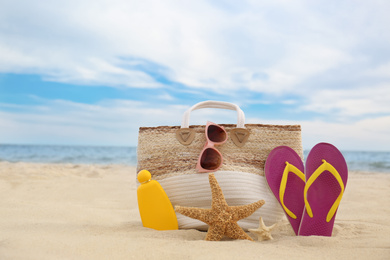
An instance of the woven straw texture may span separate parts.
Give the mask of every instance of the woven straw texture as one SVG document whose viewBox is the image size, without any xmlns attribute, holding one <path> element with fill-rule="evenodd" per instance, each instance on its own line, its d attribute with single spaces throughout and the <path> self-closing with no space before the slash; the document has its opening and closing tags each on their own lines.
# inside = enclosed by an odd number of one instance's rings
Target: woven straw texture
<svg viewBox="0 0 390 260">
<path fill-rule="evenodd" d="M 190 126 L 195 132 L 195 138 L 191 144 L 187 146 L 181 144 L 176 138 L 176 133 L 180 126 L 141 127 L 139 130 L 138 149 L 137 153 L 138 159 L 137 172 L 143 169 L 147 169 L 151 172 L 153 179 L 160 180 L 170 177 L 188 174 L 198 174 L 195 168 L 197 161 L 206 141 L 205 132 L 205 126 Z M 264 176 L 264 165 L 268 155 L 275 147 L 283 145 L 288 146 L 295 150 L 302 158 L 303 154 L 301 140 L 301 129 L 299 125 L 277 125 L 247 124 L 246 127 L 249 131 L 250 135 L 244 146 L 240 148 L 235 145 L 231 139 L 229 132 L 237 126 L 233 125 L 223 125 L 229 136 L 227 142 L 219 146 L 215 146 L 221 153 L 223 157 L 223 163 L 219 171 L 226 171 L 245 172 Z"/>
</svg>

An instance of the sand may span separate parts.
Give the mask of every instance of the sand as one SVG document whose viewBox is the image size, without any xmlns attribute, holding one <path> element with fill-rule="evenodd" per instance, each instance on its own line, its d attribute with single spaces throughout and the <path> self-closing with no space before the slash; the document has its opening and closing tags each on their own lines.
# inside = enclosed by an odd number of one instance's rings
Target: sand
<svg viewBox="0 0 390 260">
<path fill-rule="evenodd" d="M 278 223 L 272 234 L 275 240 L 258 242 L 231 240 L 226 239 L 219 242 L 203 241 L 206 233 L 195 230 L 157 231 L 143 227 L 138 213 L 136 193 L 135 167 L 116 165 L 83 165 L 16 163 L 0 162 L 0 259 L 310 259 L 390 259 L 390 174 L 350 172 L 348 185 L 337 215 L 332 237 L 296 237 L 286 219 Z"/>
</svg>

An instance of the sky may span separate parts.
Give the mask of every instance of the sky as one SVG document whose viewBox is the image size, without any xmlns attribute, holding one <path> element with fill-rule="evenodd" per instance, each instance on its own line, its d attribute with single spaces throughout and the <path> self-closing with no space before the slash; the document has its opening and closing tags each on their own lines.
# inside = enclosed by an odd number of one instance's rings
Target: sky
<svg viewBox="0 0 390 260">
<path fill-rule="evenodd" d="M 236 1 L 81 0 L 47 1 L 0 0 L 0 144 L 50 144 L 136 146 L 139 126 L 180 125 L 184 111 L 199 101 L 216 100 L 236 103 L 245 113 L 246 123 L 265 124 L 298 124 L 302 126 L 303 148 L 309 149 L 319 142 L 329 142 L 344 150 L 390 151 L 390 15 L 390 1 L 383 0 L 361 1 L 289 1 L 285 0 L 259 1 L 252 0 Z M 237 118 L 234 111 L 207 109 L 192 112 L 190 124 L 205 124 L 208 120 L 218 123 L 236 123 Z"/>
</svg>

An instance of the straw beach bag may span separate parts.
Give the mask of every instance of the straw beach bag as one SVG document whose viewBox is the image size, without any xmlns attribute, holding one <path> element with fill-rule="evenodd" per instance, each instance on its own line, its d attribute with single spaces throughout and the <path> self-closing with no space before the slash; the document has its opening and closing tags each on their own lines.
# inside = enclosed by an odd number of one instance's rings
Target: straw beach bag
<svg viewBox="0 0 390 260">
<path fill-rule="evenodd" d="M 231 103 L 214 101 L 206 101 L 194 105 L 184 113 L 181 126 L 142 127 L 139 129 L 138 148 L 137 155 L 138 159 L 137 172 L 144 169 L 149 170 L 154 180 L 158 180 L 168 196 L 173 206 L 177 205 L 190 207 L 211 208 L 211 193 L 207 173 L 199 173 L 196 169 L 199 156 L 206 142 L 205 125 L 194 125 L 190 126 L 189 121 L 191 112 L 198 109 L 213 108 L 235 110 L 237 114 L 237 125 L 221 124 L 229 135 L 226 142 L 215 147 L 222 155 L 223 161 L 221 167 L 214 173 L 229 205 L 233 206 L 249 204 L 261 199 L 265 200 L 265 205 L 247 218 L 241 220 L 237 223 L 245 230 L 258 227 L 259 217 L 263 217 L 264 222 L 269 225 L 280 220 L 284 214 L 279 204 L 268 187 L 264 175 L 264 165 L 268 155 L 275 147 L 283 145 L 288 146 L 295 150 L 302 158 L 301 129 L 299 125 L 280 125 L 246 124 L 244 112 L 236 105 Z M 188 229 L 193 228 L 201 230 L 207 230 L 208 226 L 199 220 L 189 218 L 177 213 L 179 228 Z"/>
</svg>

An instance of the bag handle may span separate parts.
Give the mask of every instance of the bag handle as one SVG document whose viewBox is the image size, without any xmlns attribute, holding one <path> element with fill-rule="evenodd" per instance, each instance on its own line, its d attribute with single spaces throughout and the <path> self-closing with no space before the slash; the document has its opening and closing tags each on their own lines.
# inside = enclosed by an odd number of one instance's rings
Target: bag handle
<svg viewBox="0 0 390 260">
<path fill-rule="evenodd" d="M 196 104 L 190 108 L 184 113 L 182 121 L 181 128 L 189 128 L 190 113 L 195 110 L 206 108 L 213 108 L 224 109 L 233 110 L 237 111 L 237 128 L 245 128 L 245 115 L 238 105 L 232 103 L 219 101 L 214 101 L 210 100 L 208 101 L 204 101 Z"/>
</svg>

